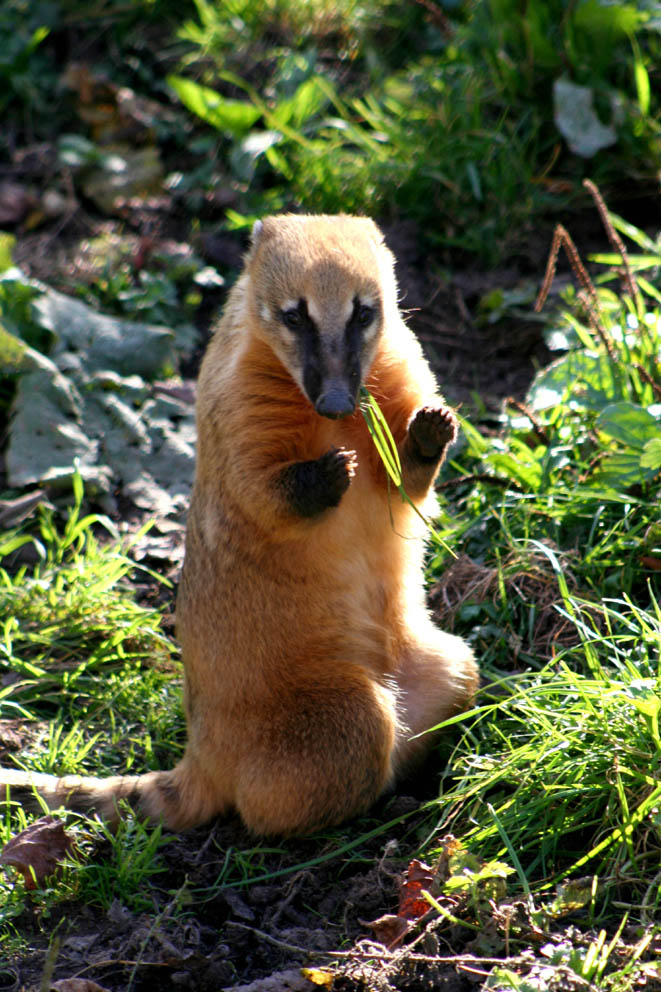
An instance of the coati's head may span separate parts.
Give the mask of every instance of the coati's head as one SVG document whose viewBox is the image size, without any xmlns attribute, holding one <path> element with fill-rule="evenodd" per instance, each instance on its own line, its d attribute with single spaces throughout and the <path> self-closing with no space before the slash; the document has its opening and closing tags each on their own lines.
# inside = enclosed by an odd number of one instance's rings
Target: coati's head
<svg viewBox="0 0 661 992">
<path fill-rule="evenodd" d="M 372 364 L 386 315 L 396 308 L 396 285 L 393 270 L 393 260 L 376 225 L 370 219 L 347 216 L 312 216 L 280 215 L 256 222 L 247 264 L 252 322 L 260 338 L 265 340 L 321 416 L 338 419 L 354 412 L 360 387 Z"/>
</svg>

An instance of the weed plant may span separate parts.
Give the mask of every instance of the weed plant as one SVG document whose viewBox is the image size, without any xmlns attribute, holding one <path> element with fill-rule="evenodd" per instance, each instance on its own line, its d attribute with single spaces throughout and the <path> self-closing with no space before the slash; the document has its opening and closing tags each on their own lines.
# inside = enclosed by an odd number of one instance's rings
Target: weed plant
<svg viewBox="0 0 661 992">
<path fill-rule="evenodd" d="M 194 46 L 189 62 L 198 78 L 171 76 L 168 82 L 187 108 L 221 133 L 220 143 L 238 187 L 246 192 L 244 212 L 278 210 L 302 202 L 308 210 L 401 214 L 417 221 L 426 238 L 496 261 L 511 249 L 513 232 L 519 240 L 531 216 L 577 195 L 590 158 L 590 173 L 603 182 L 615 182 L 621 169 L 649 182 L 658 168 L 659 110 L 652 83 L 660 49 L 659 24 L 650 3 L 528 2 L 524 18 L 515 0 L 454 4 L 450 16 L 430 5 L 350 2 L 335 6 L 331 17 L 325 1 L 305 6 L 305 32 L 297 22 L 303 9 L 285 2 L 219 5 L 197 0 L 197 18 L 186 23 L 181 35 Z M 312 42 L 325 34 L 338 54 L 329 61 Z M 258 71 L 246 74 L 243 46 L 257 55 Z M 585 101 L 585 112 L 580 122 L 567 113 L 567 103 Z M 246 224 L 250 218 L 229 210 L 229 223 Z M 558 84 L 575 87 L 572 98 L 554 90 Z M 593 128 L 595 147 L 585 146 L 585 133 Z M 398 43 L 383 42 L 384 24 Z M 563 151 L 561 133 L 572 153 Z"/>
<path fill-rule="evenodd" d="M 465 445 L 442 486 L 456 501 L 440 537 L 461 556 L 454 563 L 440 546 L 431 562 L 431 577 L 452 593 L 452 574 L 465 587 L 455 603 L 454 627 L 475 643 L 488 680 L 448 766 L 433 832 L 452 832 L 484 859 L 503 859 L 517 870 L 521 890 L 536 899 L 564 879 L 589 876 L 591 919 L 610 919 L 625 907 L 631 918 L 647 924 L 658 915 L 661 891 L 657 869 L 661 837 L 658 809 L 661 795 L 659 716 L 661 709 L 661 616 L 658 575 L 661 565 L 660 483 L 661 467 L 661 337 L 656 246 L 607 212 L 594 188 L 615 252 L 603 257 L 623 274 L 620 294 L 593 285 L 565 231 L 557 234 L 545 289 L 550 285 L 557 251 L 563 243 L 572 256 L 581 291 L 567 293 L 560 316 L 553 319 L 549 337 L 563 332 L 564 355 L 538 374 L 524 403 L 509 403 L 502 440 L 490 443 L 465 422 Z M 637 281 L 617 227 L 649 250 L 635 264 L 654 278 Z"/>
</svg>

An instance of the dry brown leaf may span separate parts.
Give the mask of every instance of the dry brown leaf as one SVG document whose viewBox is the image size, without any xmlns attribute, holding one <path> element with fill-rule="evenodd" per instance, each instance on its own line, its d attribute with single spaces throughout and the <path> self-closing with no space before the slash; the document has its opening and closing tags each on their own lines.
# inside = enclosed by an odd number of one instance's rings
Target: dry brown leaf
<svg viewBox="0 0 661 992">
<path fill-rule="evenodd" d="M 423 890 L 430 890 L 436 878 L 436 871 L 423 862 L 415 859 L 410 864 L 404 876 L 400 889 L 400 898 L 398 916 L 410 921 L 416 921 L 430 910 L 430 904 L 422 894 Z"/>
<path fill-rule="evenodd" d="M 365 923 L 374 933 L 376 940 L 384 945 L 390 950 L 399 946 L 414 924 L 430 910 L 430 905 L 422 893 L 431 890 L 437 879 L 437 872 L 422 861 L 414 859 L 404 874 L 400 886 L 398 914 L 387 914 L 373 921 Z"/>
<path fill-rule="evenodd" d="M 363 924 L 373 931 L 375 939 L 389 950 L 393 950 L 400 945 L 406 935 L 413 926 L 412 922 L 398 915 L 392 914 L 386 914 L 373 921 Z"/>
<path fill-rule="evenodd" d="M 331 989 L 334 983 L 334 972 L 326 968 L 301 968 L 301 975 L 314 985 L 322 987 L 327 989 Z"/>
<path fill-rule="evenodd" d="M 50 815 L 41 818 L 15 836 L 5 845 L 0 856 L 0 864 L 14 868 L 24 877 L 26 889 L 33 890 L 42 885 L 47 877 L 55 871 L 64 857 L 74 849 L 74 839 L 65 832 L 62 822 Z"/>
</svg>

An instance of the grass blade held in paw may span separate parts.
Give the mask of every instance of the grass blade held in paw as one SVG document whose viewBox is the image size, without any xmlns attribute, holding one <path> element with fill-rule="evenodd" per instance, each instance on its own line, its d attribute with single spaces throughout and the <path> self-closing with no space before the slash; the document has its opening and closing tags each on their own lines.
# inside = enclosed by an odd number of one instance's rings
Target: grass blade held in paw
<svg viewBox="0 0 661 992">
<path fill-rule="evenodd" d="M 401 492 L 402 481 L 401 472 L 401 464 L 395 441 L 379 405 L 366 388 L 362 387 L 360 408 L 366 422 L 368 429 L 383 463 L 391 479 Z"/>
</svg>

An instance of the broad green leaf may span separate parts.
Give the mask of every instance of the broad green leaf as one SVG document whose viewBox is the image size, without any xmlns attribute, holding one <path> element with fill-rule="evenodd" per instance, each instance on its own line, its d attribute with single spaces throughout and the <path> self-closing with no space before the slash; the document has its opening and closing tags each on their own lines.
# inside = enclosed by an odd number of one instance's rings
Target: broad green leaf
<svg viewBox="0 0 661 992">
<path fill-rule="evenodd" d="M 496 452 L 489 455 L 489 464 L 495 469 L 522 486 L 525 491 L 537 491 L 540 485 L 542 472 L 541 467 L 537 462 L 523 462 L 511 454 L 502 452 Z"/>
<path fill-rule="evenodd" d="M 214 90 L 184 78 L 171 75 L 166 80 L 184 105 L 203 120 L 218 130 L 228 132 L 238 138 L 249 131 L 261 115 L 261 110 L 251 102 L 227 99 Z"/>
<path fill-rule="evenodd" d="M 655 718 L 661 714 L 661 699 L 655 690 L 657 686 L 656 680 L 641 680 L 633 682 L 618 694 L 632 703 L 639 712 L 645 716 Z"/>
<path fill-rule="evenodd" d="M 614 3 L 609 0 L 585 0 L 577 4 L 573 15 L 574 25 L 596 40 L 595 43 L 607 43 L 611 45 L 618 35 L 623 38 L 634 35 L 645 15 L 640 11 L 636 3 Z"/>
<path fill-rule="evenodd" d="M 276 127 L 288 124 L 292 127 L 299 128 L 311 117 L 320 112 L 329 102 L 328 96 L 321 89 L 315 76 L 314 77 L 304 81 L 296 90 L 292 97 L 281 101 L 272 112 L 270 116 L 271 123 Z"/>
<path fill-rule="evenodd" d="M 644 474 L 641 464 L 640 454 L 633 450 L 616 453 L 604 459 L 597 470 L 591 478 L 591 481 L 598 485 L 610 485 L 617 489 L 627 489 L 634 485 L 639 484 L 652 475 L 649 471 Z"/>
<path fill-rule="evenodd" d="M 57 146 L 59 159 L 62 164 L 75 168 L 96 164 L 102 156 L 100 149 L 90 140 L 80 135 L 70 134 L 60 135 Z"/>
<path fill-rule="evenodd" d="M 640 459 L 640 464 L 643 469 L 650 469 L 654 472 L 661 471 L 661 437 L 649 439 L 644 446 Z"/>
<path fill-rule="evenodd" d="M 252 180 L 258 159 L 263 155 L 267 154 L 272 147 L 282 141 L 282 134 L 275 130 L 255 130 L 233 147 L 230 153 L 230 161 L 234 174 L 243 182 L 248 183 Z"/>
<path fill-rule="evenodd" d="M 604 408 L 596 420 L 596 427 L 600 431 L 628 446 L 637 449 L 642 450 L 648 441 L 658 439 L 661 433 L 661 425 L 657 419 L 644 408 L 628 402 L 622 402 L 611 404 Z"/>
<path fill-rule="evenodd" d="M 586 350 L 572 352 L 552 363 L 536 375 L 527 395 L 527 402 L 535 410 L 545 410 L 564 402 L 574 409 L 601 409 L 616 400 L 619 392 L 616 381 L 616 373 L 607 355 Z"/>
<path fill-rule="evenodd" d="M 569 879 L 563 884 L 558 885 L 554 899 L 544 907 L 546 912 L 554 919 L 560 918 L 588 905 L 593 897 L 594 882 L 591 876 L 575 879 Z"/>
</svg>

